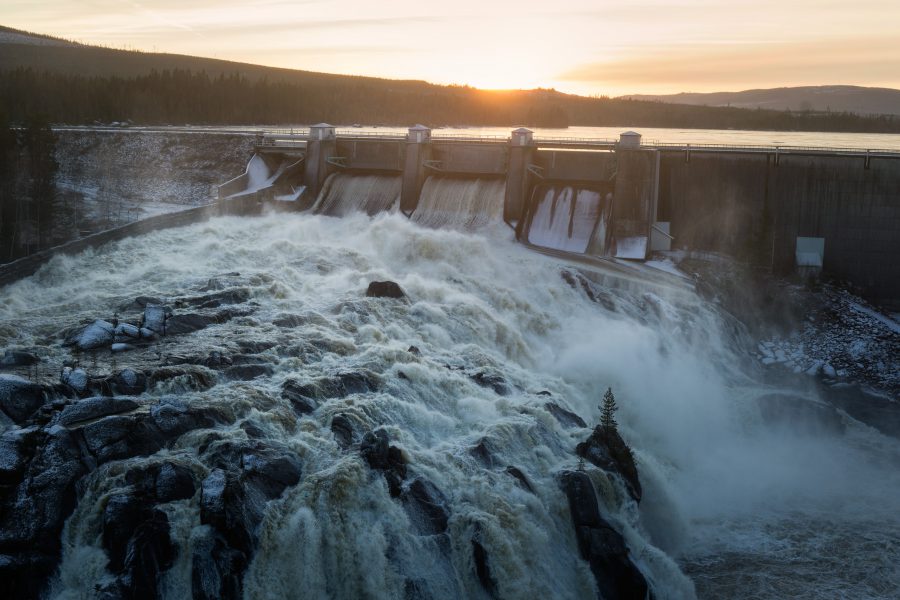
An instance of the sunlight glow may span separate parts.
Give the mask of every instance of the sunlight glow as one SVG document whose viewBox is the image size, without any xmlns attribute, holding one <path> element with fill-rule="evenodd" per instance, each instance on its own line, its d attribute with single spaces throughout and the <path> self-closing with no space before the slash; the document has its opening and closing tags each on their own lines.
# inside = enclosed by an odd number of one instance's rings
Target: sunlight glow
<svg viewBox="0 0 900 600">
<path fill-rule="evenodd" d="M 662 93 L 792 85 L 849 84 L 900 87 L 900 44 L 896 44 L 900 5 L 896 0 L 876 0 L 863 4 L 836 1 L 800 0 L 787 3 L 776 0 L 740 3 L 717 0 L 642 0 L 626 3 L 603 0 L 565 0 L 560 3 L 462 0 L 449 4 L 404 0 L 376 3 L 365 0 L 235 0 L 184 2 L 173 0 L 53 0 L 37 3 L 27 0 L 8 0 L 0 10 L 1 24 L 93 44 L 194 55 L 316 71 L 432 81 L 496 89 L 554 87 L 562 91 L 587 94 Z"/>
</svg>

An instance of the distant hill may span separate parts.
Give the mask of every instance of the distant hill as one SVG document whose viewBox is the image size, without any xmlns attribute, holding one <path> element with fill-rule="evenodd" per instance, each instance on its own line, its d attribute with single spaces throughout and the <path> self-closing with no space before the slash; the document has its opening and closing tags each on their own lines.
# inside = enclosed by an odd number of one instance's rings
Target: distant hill
<svg viewBox="0 0 900 600">
<path fill-rule="evenodd" d="M 680 104 L 743 108 L 760 108 L 773 110 L 850 112 L 861 115 L 878 115 L 883 114 L 900 115 L 900 90 L 885 88 L 878 88 L 842 85 L 829 85 L 747 90 L 736 92 L 694 93 L 683 93 L 667 95 L 630 95 L 624 97 L 629 99 Z"/>
<path fill-rule="evenodd" d="M 900 118 L 811 113 L 676 104 L 612 98 L 589 98 L 546 89 L 491 91 L 456 85 L 437 85 L 417 80 L 392 80 L 374 77 L 341 75 L 271 67 L 183 55 L 122 50 L 92 46 L 0 27 L 0 118 L 19 124 L 36 115 L 55 123 L 130 122 L 136 124 L 306 124 L 324 121 L 338 125 L 356 123 L 398 125 L 422 123 L 434 126 L 455 125 L 565 128 L 570 125 L 595 126 L 863 132 L 900 132 Z"/>
</svg>

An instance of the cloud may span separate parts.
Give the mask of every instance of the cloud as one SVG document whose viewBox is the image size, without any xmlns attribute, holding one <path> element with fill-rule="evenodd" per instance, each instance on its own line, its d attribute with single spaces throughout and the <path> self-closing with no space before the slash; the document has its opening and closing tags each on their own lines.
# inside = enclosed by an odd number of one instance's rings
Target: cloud
<svg viewBox="0 0 900 600">
<path fill-rule="evenodd" d="M 900 85 L 900 46 L 893 37 L 847 38 L 790 43 L 694 44 L 679 46 L 634 48 L 628 57 L 585 64 L 562 73 L 558 78 L 562 81 L 602 84 L 617 87 L 677 87 L 694 89 L 740 85 L 751 87 L 763 86 L 841 83 Z"/>
</svg>

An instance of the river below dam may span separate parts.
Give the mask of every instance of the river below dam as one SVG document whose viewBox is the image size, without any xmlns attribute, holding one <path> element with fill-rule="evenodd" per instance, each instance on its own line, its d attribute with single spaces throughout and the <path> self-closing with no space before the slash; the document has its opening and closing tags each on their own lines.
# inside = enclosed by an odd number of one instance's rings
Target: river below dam
<svg viewBox="0 0 900 600">
<path fill-rule="evenodd" d="M 515 244 L 510 228 L 487 219 L 477 232 L 429 229 L 394 212 L 375 215 L 274 214 L 255 218 L 228 217 L 136 237 L 70 257 L 58 256 L 34 276 L 0 290 L 0 347 L 32 348 L 45 359 L 35 376 L 50 384 L 73 353 L 60 342 L 73 327 L 100 319 L 136 322 L 151 297 L 173 307 L 175 318 L 200 325 L 118 355 L 106 350 L 76 355 L 90 378 L 125 372 L 154 373 L 123 414 L 76 422 L 48 416 L 47 439 L 79 431 L 97 463 L 67 489 L 77 499 L 61 533 L 61 561 L 48 593 L 56 599 L 113 598 L 120 586 L 135 580 L 111 512 L 134 501 L 149 473 L 157 473 L 154 511 L 128 542 L 166 525 L 166 552 L 152 546 L 160 597 L 327 598 L 595 598 L 598 584 L 580 550 L 559 474 L 584 469 L 598 494 L 601 516 L 622 534 L 632 560 L 658 599 L 895 599 L 900 582 L 900 442 L 828 405 L 811 384 L 767 382 L 743 326 L 686 287 L 617 285 L 614 280 L 584 279 L 573 266 Z M 638 504 L 621 481 L 589 463 L 581 467 L 574 448 L 591 434 L 607 387 L 616 394 L 619 431 L 633 451 L 643 492 Z M 373 430 L 385 432 L 395 462 L 377 467 L 360 448 Z M 120 445 L 139 438 L 148 418 L 169 442 L 136 452 Z M 213 499 L 227 496 L 243 493 L 240 512 L 216 520 Z M 366 297 L 370 281 L 396 281 L 405 298 Z M 161 494 L 162 473 L 186 473 L 185 494 Z M 434 182 L 432 220 L 457 223 L 443 213 L 441 182 Z M 171 424 L 193 414 L 202 415 L 191 429 Z M 35 507 L 16 514 L 23 521 L 45 514 Z M 236 476 L 245 484 L 242 492 L 229 487 Z M 130 439 L 109 431 L 130 426 Z M 349 212 L 326 202 L 322 212 Z M 21 435 L 8 421 L 3 436 Z M 274 480 L 265 465 L 280 465 Z"/>
</svg>

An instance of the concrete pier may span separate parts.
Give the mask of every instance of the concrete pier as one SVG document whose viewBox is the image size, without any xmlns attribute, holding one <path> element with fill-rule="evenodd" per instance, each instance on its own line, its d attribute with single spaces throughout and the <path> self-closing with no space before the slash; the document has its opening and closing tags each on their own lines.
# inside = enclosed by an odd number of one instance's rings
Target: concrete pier
<svg viewBox="0 0 900 600">
<path fill-rule="evenodd" d="M 410 128 L 405 146 L 405 155 L 404 168 L 402 176 L 400 209 L 405 215 L 410 216 L 417 206 L 419 198 L 426 175 L 426 163 L 431 160 L 431 130 L 423 125 L 417 125 Z"/>
<path fill-rule="evenodd" d="M 306 148 L 303 183 L 306 187 L 306 196 L 312 200 L 305 203 L 311 205 L 321 190 L 323 184 L 329 173 L 329 159 L 336 155 L 336 142 L 335 127 L 325 123 L 321 123 L 310 127 Z"/>
</svg>

